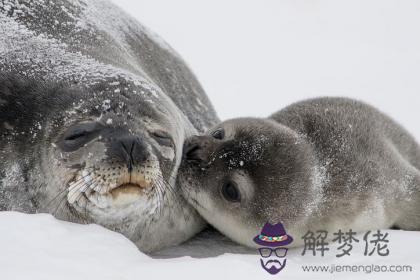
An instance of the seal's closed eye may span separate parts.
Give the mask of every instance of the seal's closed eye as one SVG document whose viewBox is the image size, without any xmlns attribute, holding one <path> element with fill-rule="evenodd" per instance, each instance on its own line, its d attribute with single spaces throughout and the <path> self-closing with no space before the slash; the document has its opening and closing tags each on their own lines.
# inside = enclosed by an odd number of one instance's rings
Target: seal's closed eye
<svg viewBox="0 0 420 280">
<path fill-rule="evenodd" d="M 65 138 L 66 141 L 72 141 L 77 139 L 80 138 L 84 137 L 88 135 L 88 132 L 84 130 L 75 130 L 73 134 L 70 135 Z"/>
<path fill-rule="evenodd" d="M 63 151 L 68 152 L 74 151 L 76 150 L 97 136 L 102 126 L 98 123 L 94 122 L 87 123 L 83 123 L 77 124 L 71 127 L 65 131 L 60 141 L 58 142 L 59 146 Z"/>
<path fill-rule="evenodd" d="M 152 133 L 151 134 L 156 141 L 160 145 L 171 147 L 175 144 L 174 143 L 170 134 L 165 131 L 161 130 L 157 130 Z"/>
</svg>

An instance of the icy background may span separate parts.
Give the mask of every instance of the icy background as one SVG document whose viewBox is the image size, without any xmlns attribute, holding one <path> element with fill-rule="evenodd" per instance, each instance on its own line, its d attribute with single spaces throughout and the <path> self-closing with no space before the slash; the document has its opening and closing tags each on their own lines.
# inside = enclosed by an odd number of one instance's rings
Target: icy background
<svg viewBox="0 0 420 280">
<path fill-rule="evenodd" d="M 366 101 L 388 113 L 402 124 L 419 139 L 420 71 L 420 39 L 418 32 L 420 25 L 420 1 L 379 0 L 371 1 L 321 1 L 235 0 L 225 1 L 115 0 L 115 2 L 169 42 L 184 58 L 199 78 L 222 119 L 239 116 L 265 116 L 295 101 L 310 97 L 328 95 L 353 97 Z M 139 252 L 135 246 L 123 236 L 96 225 L 81 225 L 58 221 L 48 215 L 29 215 L 3 211 L 0 215 L 0 279 L 102 279 L 235 279 L 356 279 L 393 279 L 398 276 L 404 279 L 420 279 L 419 232 L 390 231 L 390 257 L 364 257 L 359 250 L 349 258 L 338 259 L 332 254 L 324 258 L 300 257 L 301 249 L 289 251 L 287 267 L 276 276 L 270 276 L 260 267 L 258 255 L 243 254 L 245 250 L 231 245 L 225 240 L 197 240 L 186 245 L 167 250 L 165 254 L 179 257 L 151 258 Z M 301 272 L 300 266 L 306 264 L 340 264 L 350 265 L 371 264 L 412 265 L 416 271 L 409 273 L 342 273 L 338 274 Z M 205 252 L 200 258 L 190 258 L 191 252 Z M 220 254 L 225 251 L 232 251 L 236 254 Z"/>
<path fill-rule="evenodd" d="M 293 102 L 306 98 L 326 95 L 354 97 L 366 101 L 388 113 L 419 139 L 420 97 L 420 0 L 356 0 L 348 1 L 326 0 L 228 0 L 197 1 L 191 0 L 115 0 L 114 2 L 162 37 L 177 50 L 195 72 L 222 119 L 240 116 L 266 116 Z"/>
</svg>

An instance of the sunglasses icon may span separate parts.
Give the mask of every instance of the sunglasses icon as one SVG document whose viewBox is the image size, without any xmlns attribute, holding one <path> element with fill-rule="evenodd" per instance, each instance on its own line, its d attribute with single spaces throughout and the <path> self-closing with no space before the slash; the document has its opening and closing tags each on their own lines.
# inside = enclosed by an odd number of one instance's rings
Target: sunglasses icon
<svg viewBox="0 0 420 280">
<path fill-rule="evenodd" d="M 284 258 L 286 256 L 288 249 L 286 248 L 274 248 L 274 249 L 266 247 L 262 247 L 264 248 L 259 248 L 258 250 L 260 254 L 263 258 L 267 258 L 271 256 L 273 252 L 274 252 L 276 256 L 280 258 Z"/>
</svg>

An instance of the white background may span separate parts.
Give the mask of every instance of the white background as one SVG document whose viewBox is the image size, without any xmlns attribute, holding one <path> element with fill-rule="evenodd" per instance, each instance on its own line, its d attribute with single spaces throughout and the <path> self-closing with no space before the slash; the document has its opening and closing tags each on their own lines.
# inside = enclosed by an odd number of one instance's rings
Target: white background
<svg viewBox="0 0 420 280">
<path fill-rule="evenodd" d="M 323 1 L 315 0 L 302 1 L 296 0 L 285 1 L 273 0 L 215 0 L 207 1 L 185 0 L 113 0 L 145 25 L 157 33 L 180 53 L 198 77 L 222 119 L 240 116 L 266 116 L 293 102 L 310 97 L 330 95 L 354 97 L 366 101 L 388 113 L 419 139 L 420 95 L 420 1 L 382 0 Z"/>
</svg>

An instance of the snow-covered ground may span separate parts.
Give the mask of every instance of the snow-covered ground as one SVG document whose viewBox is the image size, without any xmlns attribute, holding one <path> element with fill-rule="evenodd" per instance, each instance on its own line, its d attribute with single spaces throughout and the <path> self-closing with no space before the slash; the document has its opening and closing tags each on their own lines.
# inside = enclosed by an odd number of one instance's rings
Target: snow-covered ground
<svg viewBox="0 0 420 280">
<path fill-rule="evenodd" d="M 191 0 L 115 0 L 115 2 L 169 42 L 185 59 L 198 76 L 222 119 L 238 116 L 265 116 L 292 102 L 305 98 L 323 95 L 337 95 L 353 97 L 366 101 L 387 112 L 401 123 L 419 139 L 420 75 L 420 38 L 417 33 L 420 26 L 420 1 L 378 0 L 328 1 L 228 0 L 197 1 Z M 143 254 L 123 236 L 95 225 L 80 225 L 59 221 L 46 214 L 28 215 L 11 212 L 0 212 L 0 279 L 157 279 L 258 279 L 273 278 L 260 267 L 258 254 L 233 244 L 223 237 L 203 235 L 181 246 L 165 250 L 153 258 Z M 363 250 L 355 250 L 349 258 L 337 258 L 332 254 L 322 257 L 301 256 L 302 249 L 289 250 L 286 268 L 275 277 L 286 279 L 385 279 L 400 277 L 404 279 L 420 279 L 420 232 L 389 231 L 389 257 L 363 256 Z M 410 273 L 327 273 L 303 272 L 301 266 L 314 264 L 377 265 L 411 265 L 414 271 Z"/>
<path fill-rule="evenodd" d="M 0 212 L 0 279 L 50 280 L 79 279 L 100 280 L 113 279 L 201 279 L 270 279 L 274 278 L 261 268 L 259 262 L 259 255 L 248 253 L 220 237 L 215 241 L 204 237 L 174 249 L 168 250 L 164 256 L 152 258 L 143 254 L 125 237 L 96 225 L 82 225 L 59 221 L 46 214 L 31 215 L 14 212 Z M 390 256 L 386 257 L 374 256 L 363 256 L 363 250 L 353 250 L 351 257 L 338 259 L 332 253 L 323 257 L 301 256 L 302 249 L 289 250 L 286 268 L 274 277 L 285 279 L 392 279 L 396 277 L 403 279 L 420 279 L 420 263 L 419 248 L 420 232 L 388 231 Z M 349 272 L 345 273 L 303 272 L 302 265 L 331 265 L 329 264 L 362 265 L 410 265 L 416 270 L 412 272 L 390 273 L 381 273 Z M 357 235 L 358 239 L 363 240 L 362 235 Z M 232 251 L 237 253 L 222 253 Z"/>
</svg>

